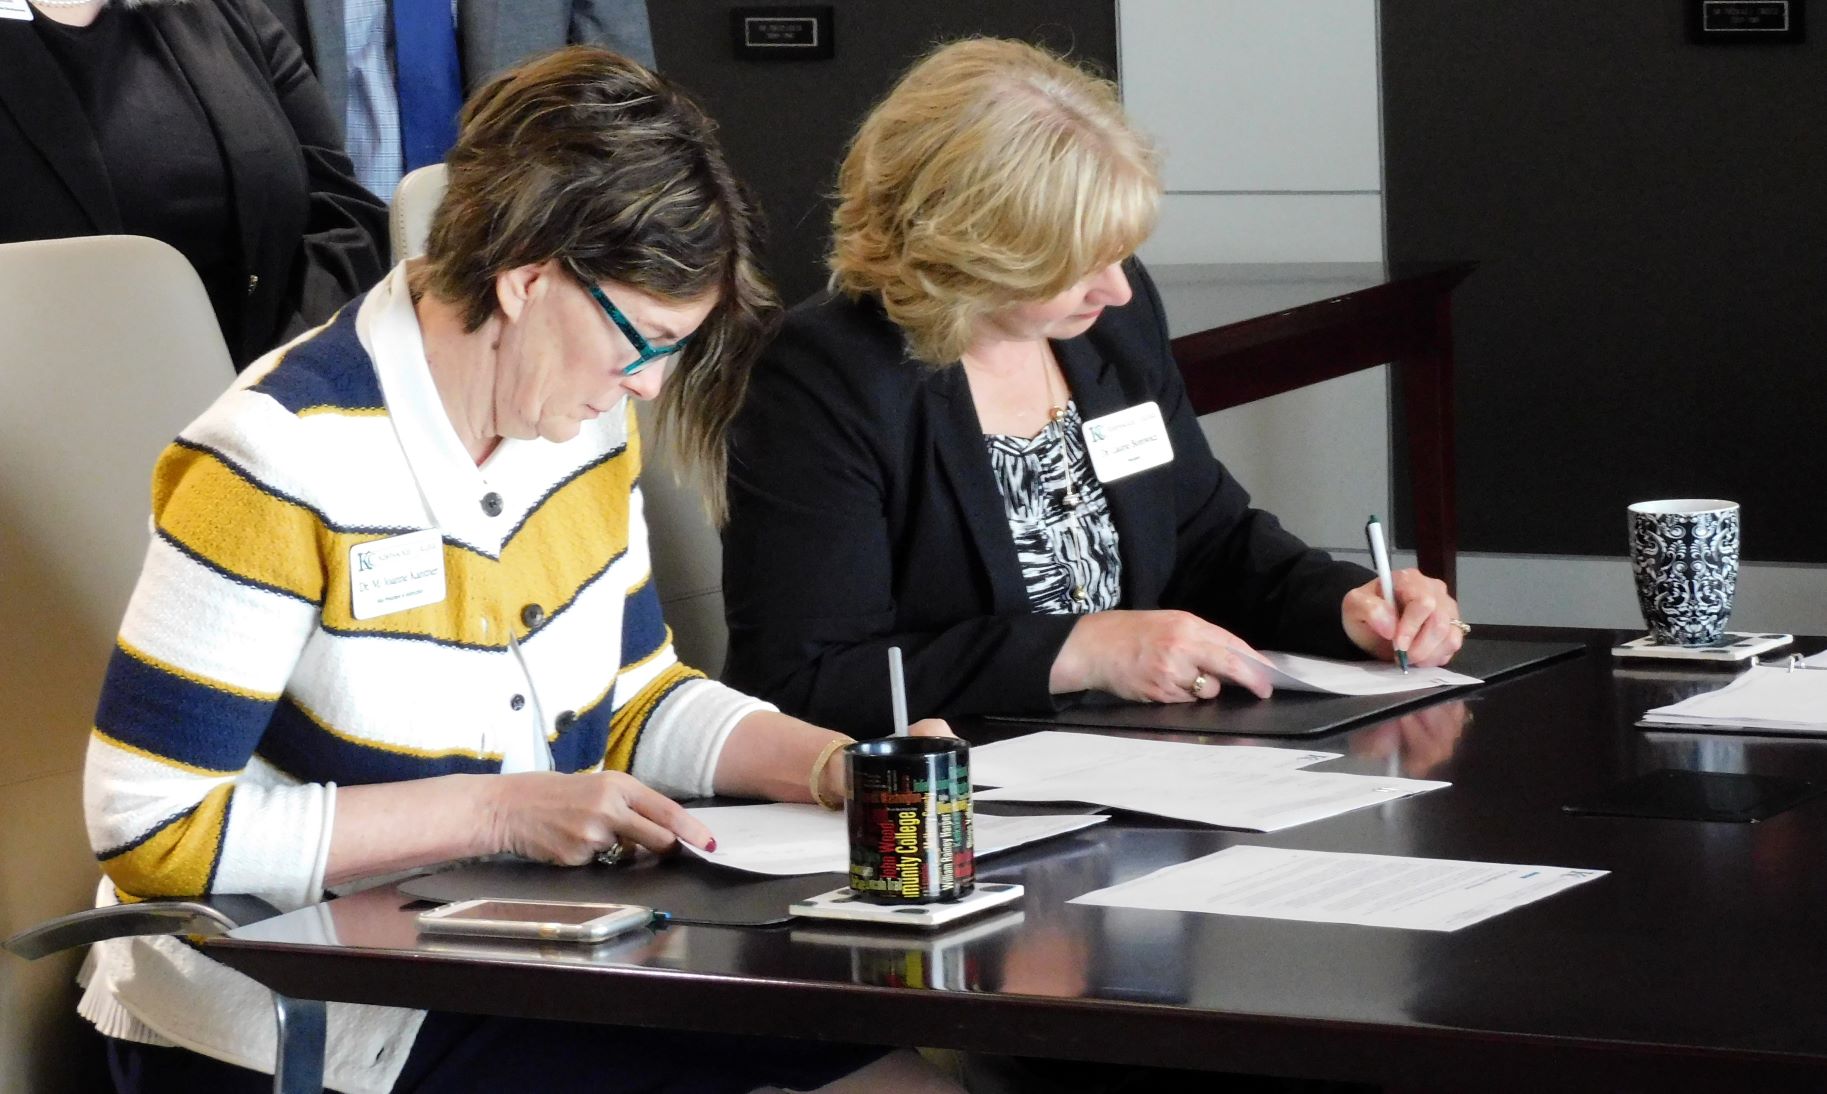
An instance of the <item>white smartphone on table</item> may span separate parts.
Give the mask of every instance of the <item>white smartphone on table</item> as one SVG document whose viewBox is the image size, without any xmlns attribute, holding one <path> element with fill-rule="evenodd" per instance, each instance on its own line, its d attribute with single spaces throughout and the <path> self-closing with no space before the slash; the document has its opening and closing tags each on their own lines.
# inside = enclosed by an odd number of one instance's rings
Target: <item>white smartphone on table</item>
<svg viewBox="0 0 1827 1094">
<path fill-rule="evenodd" d="M 420 930 L 427 933 L 483 936 L 581 942 L 597 942 L 629 930 L 647 925 L 654 920 L 654 912 L 646 906 L 612 903 L 484 899 L 453 902 L 421 913 L 416 917 Z"/>
</svg>

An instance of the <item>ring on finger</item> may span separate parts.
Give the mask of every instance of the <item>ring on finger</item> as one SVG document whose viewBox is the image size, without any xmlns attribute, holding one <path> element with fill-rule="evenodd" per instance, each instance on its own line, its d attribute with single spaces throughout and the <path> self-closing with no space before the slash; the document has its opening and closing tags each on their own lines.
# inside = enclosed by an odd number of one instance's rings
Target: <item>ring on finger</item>
<svg viewBox="0 0 1827 1094">
<path fill-rule="evenodd" d="M 1472 630 L 1472 626 L 1468 623 L 1460 619 L 1455 618 L 1448 620 L 1448 625 L 1459 631 L 1462 637 L 1470 634 Z"/>
<path fill-rule="evenodd" d="M 1188 689 L 1193 696 L 1201 696 L 1208 682 L 1208 677 L 1203 673 L 1199 673 L 1195 677 Z"/>
<path fill-rule="evenodd" d="M 634 846 L 618 839 L 607 847 L 596 853 L 596 861 L 604 865 L 614 866 L 630 860 L 634 856 L 635 850 Z"/>
</svg>

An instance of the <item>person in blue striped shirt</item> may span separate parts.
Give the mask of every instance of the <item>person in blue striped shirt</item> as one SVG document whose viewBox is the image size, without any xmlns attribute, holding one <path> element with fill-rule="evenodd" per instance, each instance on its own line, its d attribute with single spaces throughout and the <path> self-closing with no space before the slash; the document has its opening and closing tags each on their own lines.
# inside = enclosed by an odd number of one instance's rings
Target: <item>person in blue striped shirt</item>
<svg viewBox="0 0 1827 1094">
<path fill-rule="evenodd" d="M 721 438 L 777 301 L 756 267 L 754 218 L 698 107 L 660 76 L 603 49 L 572 47 L 496 79 L 467 105 L 425 258 L 405 263 L 326 324 L 259 360 L 166 450 L 153 473 L 153 540 L 102 689 L 84 777 L 89 836 L 105 873 L 100 902 L 248 892 L 288 910 L 323 900 L 326 891 L 452 859 L 508 852 L 551 863 L 584 864 L 601 853 L 714 846 L 714 835 L 673 800 L 710 793 L 842 805 L 842 765 L 827 762 L 846 736 L 790 718 L 679 663 L 660 611 L 643 520 L 642 438 L 629 399 L 661 398 L 660 426 L 720 484 Z M 957 1089 L 909 1052 L 331 1005 L 327 1084 L 352 1092 L 524 1088 L 578 1090 Z M 174 939 L 120 939 L 95 947 L 80 1010 L 102 1030 L 122 1089 L 261 1089 L 275 1065 L 270 1009 L 261 987 Z"/>
<path fill-rule="evenodd" d="M 537 54 L 568 44 L 599 44 L 651 68 L 657 68 L 646 0 L 263 0 L 301 47 L 344 134 L 357 179 L 374 194 L 387 202 L 405 171 L 442 158 L 449 139 L 411 155 L 405 130 L 417 122 L 450 127 L 456 112 L 454 104 L 443 117 L 413 118 L 415 96 L 445 94 L 427 84 L 445 83 L 458 100 L 498 73 Z M 429 73 L 424 66 L 429 58 L 435 69 Z"/>
</svg>

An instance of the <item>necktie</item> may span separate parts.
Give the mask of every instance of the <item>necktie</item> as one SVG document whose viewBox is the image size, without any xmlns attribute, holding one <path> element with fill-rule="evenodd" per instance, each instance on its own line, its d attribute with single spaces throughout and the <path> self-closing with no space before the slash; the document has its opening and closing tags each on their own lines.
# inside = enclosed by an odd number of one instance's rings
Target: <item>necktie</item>
<svg viewBox="0 0 1827 1094">
<path fill-rule="evenodd" d="M 391 0 L 395 37 L 395 63 L 405 167 L 406 171 L 441 161 L 456 138 L 458 113 L 462 104 L 462 87 L 455 27 L 450 0 Z"/>
</svg>

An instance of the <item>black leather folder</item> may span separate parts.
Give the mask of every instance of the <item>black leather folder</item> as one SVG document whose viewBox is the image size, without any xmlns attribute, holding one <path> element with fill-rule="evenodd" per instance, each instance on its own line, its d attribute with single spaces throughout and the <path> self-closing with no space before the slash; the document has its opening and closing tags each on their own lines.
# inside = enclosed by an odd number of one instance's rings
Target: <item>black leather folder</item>
<svg viewBox="0 0 1827 1094">
<path fill-rule="evenodd" d="M 1433 688 L 1412 692 L 1371 696 L 1342 696 L 1278 690 L 1269 700 L 1259 700 L 1238 687 L 1227 688 L 1210 701 L 1174 704 L 1137 704 L 1099 693 L 1092 694 L 1049 716 L 994 718 L 990 721 L 1117 729 L 1167 730 L 1252 737 L 1305 737 L 1337 732 L 1358 723 L 1473 692 L 1475 685 L 1458 688 Z M 1468 639 L 1450 666 L 1453 670 L 1491 682 L 1583 651 L 1580 643 L 1473 638 Z"/>
</svg>

